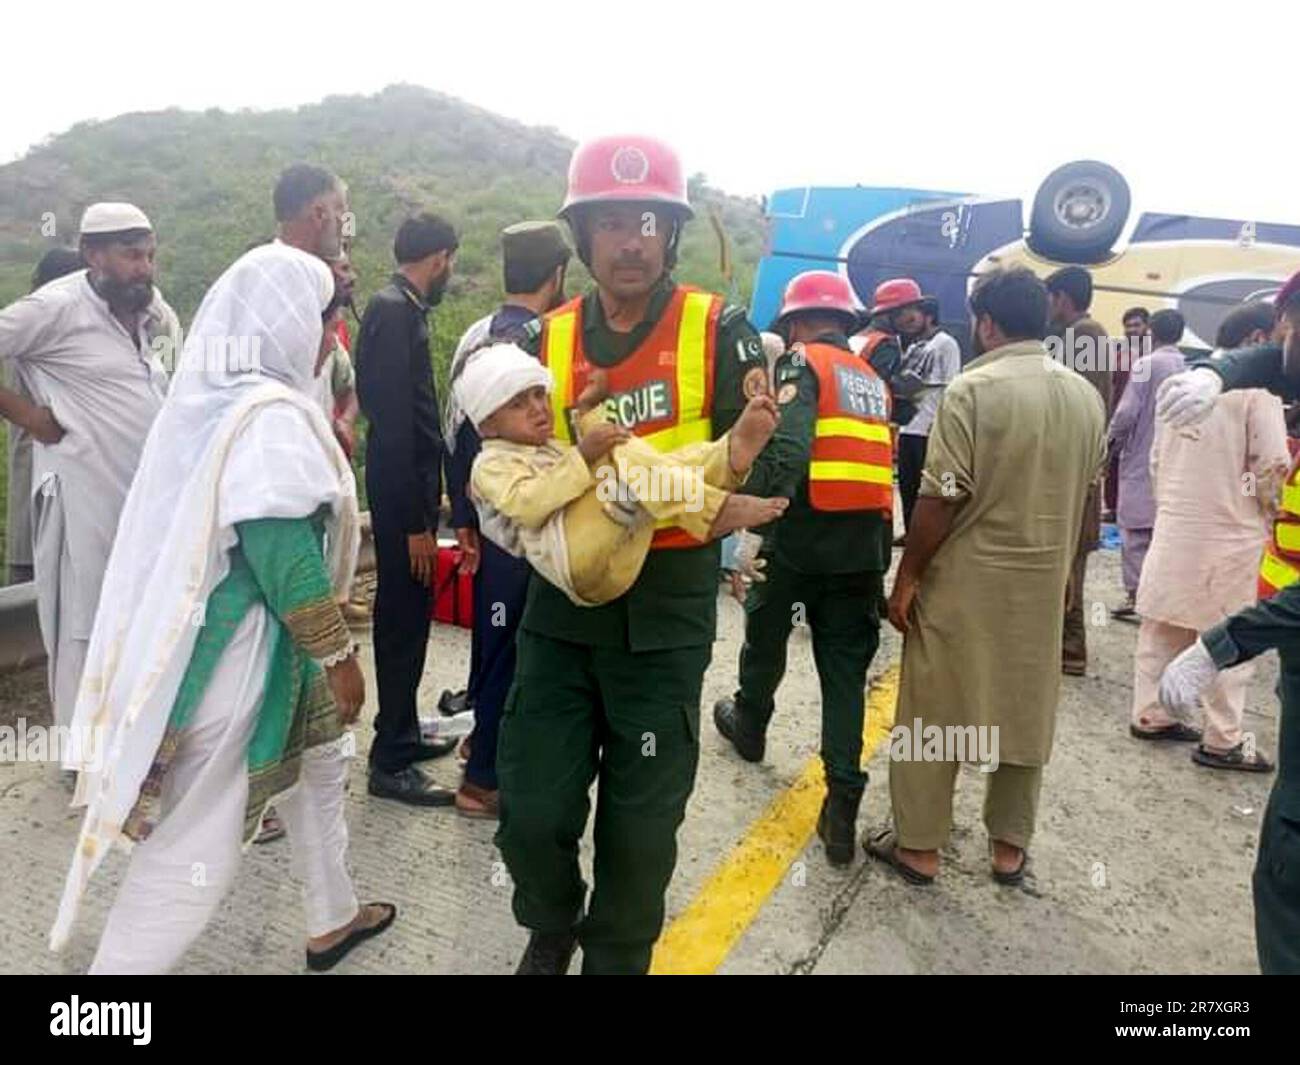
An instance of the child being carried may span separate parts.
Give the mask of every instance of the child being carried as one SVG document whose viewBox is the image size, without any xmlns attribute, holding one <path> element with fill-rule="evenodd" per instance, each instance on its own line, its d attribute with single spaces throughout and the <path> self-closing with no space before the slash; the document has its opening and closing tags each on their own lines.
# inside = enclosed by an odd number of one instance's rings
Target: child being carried
<svg viewBox="0 0 1300 1065">
<path fill-rule="evenodd" d="M 471 355 L 455 384 L 458 401 L 479 432 L 484 444 L 471 470 L 471 492 L 480 516 L 480 532 L 512 555 L 526 557 L 535 570 L 578 605 L 601 605 L 626 593 L 641 571 L 657 523 L 672 523 L 700 541 L 721 537 L 739 528 L 762 525 L 780 516 L 790 501 L 736 494 L 728 490 L 739 483 L 776 428 L 777 408 L 768 395 L 752 398 L 731 431 L 718 440 L 662 452 L 607 419 L 601 404 L 607 393 L 607 374 L 597 369 L 577 401 L 579 443 L 572 447 L 554 437 L 550 370 L 514 344 L 496 344 Z"/>
</svg>

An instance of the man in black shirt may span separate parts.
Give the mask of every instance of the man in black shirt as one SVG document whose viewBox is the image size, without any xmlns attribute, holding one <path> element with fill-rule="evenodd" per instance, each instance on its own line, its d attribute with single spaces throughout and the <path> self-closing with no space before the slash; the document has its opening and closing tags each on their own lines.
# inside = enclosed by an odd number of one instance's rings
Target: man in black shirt
<svg viewBox="0 0 1300 1065">
<path fill-rule="evenodd" d="M 444 753 L 446 748 L 422 743 L 417 713 L 417 693 L 425 662 L 429 630 L 430 591 L 436 568 L 436 536 L 441 495 L 442 442 L 430 358 L 427 312 L 440 300 L 451 273 L 458 241 L 454 228 L 436 215 L 422 214 L 402 222 L 393 245 L 398 268 L 389 283 L 371 298 L 360 326 L 356 355 L 357 395 L 369 423 L 365 473 L 377 561 L 378 580 L 373 629 L 379 707 L 370 757 L 369 793 L 418 805 L 451 805 L 454 792 L 434 785 L 414 763 Z"/>
</svg>

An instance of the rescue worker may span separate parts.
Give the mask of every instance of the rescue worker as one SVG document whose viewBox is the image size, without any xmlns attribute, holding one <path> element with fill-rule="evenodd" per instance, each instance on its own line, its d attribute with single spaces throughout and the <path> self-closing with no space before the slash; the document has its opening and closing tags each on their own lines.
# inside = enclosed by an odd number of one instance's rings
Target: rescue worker
<svg viewBox="0 0 1300 1065">
<path fill-rule="evenodd" d="M 889 388 L 871 366 L 853 353 L 846 336 L 857 315 L 850 282 L 835 272 L 815 270 L 799 274 L 787 286 L 775 327 L 791 348 L 777 363 L 775 375 L 780 423 L 774 438 L 751 469 L 743 491 L 793 499 L 785 517 L 766 526 L 762 552 L 766 580 L 752 585 L 745 603 L 746 628 L 739 666 L 739 687 L 734 696 L 714 704 L 715 725 L 746 761 L 761 762 L 775 693 L 785 673 L 787 641 L 795 623 L 809 624 L 822 698 L 821 755 L 828 784 L 817 827 L 831 864 L 850 864 L 855 848 L 855 823 L 868 777 L 861 766 L 867 670 L 878 645 L 880 620 L 876 609 L 890 557 L 890 521 L 893 505 Z"/>
<path fill-rule="evenodd" d="M 565 974 L 577 942 L 581 942 L 583 973 L 645 973 L 664 918 L 664 895 L 676 862 L 676 838 L 698 767 L 699 699 L 715 636 L 719 549 L 693 540 L 677 528 L 658 529 L 643 570 L 627 595 L 600 607 L 577 607 L 559 589 L 533 575 L 517 640 L 515 681 L 503 711 L 497 756 L 501 824 L 496 839 L 514 882 L 513 913 L 532 934 L 518 971 L 525 974 Z M 529 324 L 519 345 L 538 355 L 554 376 L 555 435 L 573 443 L 569 414 L 593 367 L 606 369 L 610 391 L 608 408 L 621 424 L 663 450 L 719 437 L 737 419 L 749 397 L 766 390 L 766 366 L 759 337 L 739 307 L 727 306 L 721 297 L 679 285 L 671 277 L 682 227 L 693 216 L 679 159 L 668 146 L 646 136 L 617 136 L 592 139 L 574 151 L 561 216 L 570 226 L 577 252 L 597 287 Z M 589 901 L 577 859 L 593 781 L 597 781 L 592 892 Z"/>
<path fill-rule="evenodd" d="M 909 278 L 895 278 L 880 283 L 875 289 L 872 306 L 867 312 L 867 325 L 852 338 L 854 348 L 891 390 L 894 423 L 902 425 L 910 422 L 915 413 L 915 405 L 909 400 L 905 400 L 891 387 L 902 367 L 903 344 L 897 319 L 898 313 L 921 305 L 925 298 L 917 282 Z"/>
<path fill-rule="evenodd" d="M 1300 461 L 1297 457 L 1284 483 L 1279 513 L 1260 565 L 1258 604 L 1238 612 L 1206 632 L 1167 666 L 1160 682 L 1160 699 L 1176 717 L 1189 718 L 1219 673 L 1276 647 L 1280 664 L 1278 689 L 1281 703 L 1277 749 L 1277 773 L 1263 820 L 1253 881 L 1257 954 L 1264 974 L 1300 974 L 1300 532 Z M 1287 402 L 1300 399 L 1300 274 L 1298 270 L 1281 289 L 1276 300 L 1279 342 L 1219 353 L 1164 381 L 1158 399 L 1158 415 L 1176 429 L 1194 425 L 1209 415 L 1219 394 L 1226 389 L 1265 388 Z"/>
</svg>

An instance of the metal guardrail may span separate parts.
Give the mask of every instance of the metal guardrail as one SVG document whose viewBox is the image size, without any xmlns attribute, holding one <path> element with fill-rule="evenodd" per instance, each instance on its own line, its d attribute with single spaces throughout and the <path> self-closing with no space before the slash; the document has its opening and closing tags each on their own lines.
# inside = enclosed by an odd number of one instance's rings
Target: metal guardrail
<svg viewBox="0 0 1300 1065">
<path fill-rule="evenodd" d="M 46 655 L 39 628 L 35 584 L 29 582 L 0 588 L 0 673 L 15 670 L 43 661 Z"/>
</svg>

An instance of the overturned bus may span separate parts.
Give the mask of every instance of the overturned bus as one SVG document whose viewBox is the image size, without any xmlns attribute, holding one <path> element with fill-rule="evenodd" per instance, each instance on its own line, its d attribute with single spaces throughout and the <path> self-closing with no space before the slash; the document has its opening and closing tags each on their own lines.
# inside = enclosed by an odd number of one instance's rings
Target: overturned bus
<svg viewBox="0 0 1300 1065">
<path fill-rule="evenodd" d="M 1118 171 L 1102 162 L 1077 161 L 1057 168 L 1040 185 L 1026 220 L 1022 201 L 953 192 L 887 187 L 810 187 L 780 189 L 767 200 L 768 244 L 757 271 L 750 318 L 762 329 L 773 320 L 785 285 L 794 275 L 809 269 L 837 269 L 848 278 L 860 303 L 868 307 L 876 284 L 891 277 L 908 276 L 938 300 L 943 326 L 970 352 L 966 299 L 971 285 L 982 272 L 1000 266 L 1025 265 L 1043 278 L 1064 264 L 1082 265 L 1091 272 L 1095 287 L 1091 313 L 1114 337 L 1121 334 L 1121 317 L 1127 308 L 1178 309 L 1187 320 L 1184 349 L 1210 349 L 1221 319 L 1242 301 L 1271 297 L 1300 263 L 1300 226 L 1149 212 L 1141 214 L 1129 229 L 1130 189 Z"/>
</svg>

